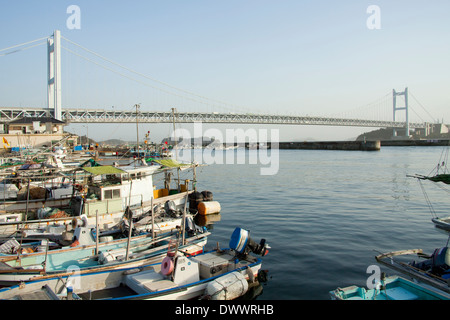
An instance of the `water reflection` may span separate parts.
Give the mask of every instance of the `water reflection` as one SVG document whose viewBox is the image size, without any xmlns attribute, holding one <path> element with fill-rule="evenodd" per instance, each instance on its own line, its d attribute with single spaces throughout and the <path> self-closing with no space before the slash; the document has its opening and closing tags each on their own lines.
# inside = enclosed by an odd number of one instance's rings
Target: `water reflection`
<svg viewBox="0 0 450 320">
<path fill-rule="evenodd" d="M 208 230 L 212 230 L 214 224 L 221 221 L 221 217 L 220 213 L 216 214 L 212 214 L 204 215 L 196 214 L 194 218 L 194 221 L 197 225 L 207 227 Z"/>
</svg>

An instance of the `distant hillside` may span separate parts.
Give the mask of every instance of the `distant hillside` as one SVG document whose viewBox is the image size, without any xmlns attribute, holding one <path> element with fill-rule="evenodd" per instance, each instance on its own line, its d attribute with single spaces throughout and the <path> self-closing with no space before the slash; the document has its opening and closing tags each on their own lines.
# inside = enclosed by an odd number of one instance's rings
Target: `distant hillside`
<svg viewBox="0 0 450 320">
<path fill-rule="evenodd" d="M 110 139 L 103 141 L 99 142 L 99 144 L 104 145 L 114 146 L 123 145 L 129 143 L 126 141 L 124 141 L 120 139 Z"/>
<path fill-rule="evenodd" d="M 381 129 L 380 129 L 364 133 L 360 135 L 356 138 L 356 141 L 363 141 L 364 139 L 368 141 L 381 140 L 379 141 L 388 140 L 392 140 L 393 130 L 393 128 L 383 128 Z M 450 133 L 434 133 L 427 136 L 416 137 L 413 133 L 411 138 L 416 139 L 450 139 Z"/>
<path fill-rule="evenodd" d="M 388 140 L 392 139 L 393 132 L 393 128 L 384 128 L 380 129 L 364 133 L 360 135 L 356 138 L 356 141 L 363 141 L 364 139 L 368 141 L 383 140 Z"/>
</svg>

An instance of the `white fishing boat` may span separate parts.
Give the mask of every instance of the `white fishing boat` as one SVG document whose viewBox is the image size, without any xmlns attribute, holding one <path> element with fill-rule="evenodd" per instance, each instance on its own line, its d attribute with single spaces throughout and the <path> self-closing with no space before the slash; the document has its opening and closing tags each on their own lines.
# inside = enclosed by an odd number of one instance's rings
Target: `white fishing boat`
<svg viewBox="0 0 450 320">
<path fill-rule="evenodd" d="M 181 253 L 177 250 L 168 252 L 162 263 L 144 266 L 140 268 L 131 268 L 84 274 L 76 274 L 33 281 L 6 288 L 0 289 L 0 299 L 22 300 L 31 299 L 46 299 L 53 300 L 72 299 L 93 300 L 98 299 L 133 300 L 137 299 L 142 300 L 183 300 L 196 298 L 222 300 L 229 300 L 237 298 L 242 295 L 248 290 L 249 284 L 256 282 L 262 265 L 262 260 L 249 253 L 264 256 L 267 252 L 268 247 L 263 238 L 259 245 L 250 239 L 248 231 L 236 227 L 230 241 L 230 249 L 223 250 L 219 249 L 198 255 L 188 256 Z"/>
<path fill-rule="evenodd" d="M 171 160 L 165 160 L 164 164 L 149 166 L 142 162 L 120 167 L 110 166 L 82 167 L 83 171 L 90 174 L 84 182 L 72 186 L 82 194 L 77 196 L 76 191 L 71 191 L 71 197 L 45 200 L 28 200 L 11 202 L 5 201 L 0 205 L 5 211 L 0 217 L 0 238 L 7 238 L 14 235 L 24 229 L 36 229 L 45 227 L 49 224 L 72 225 L 73 219 L 82 215 L 86 216 L 90 225 L 97 221 L 101 229 L 106 229 L 119 223 L 127 206 L 133 213 L 133 219 L 148 212 L 157 205 L 164 206 L 168 201 L 175 210 L 182 211 L 187 203 L 188 195 L 195 190 L 189 188 L 189 178 L 183 181 L 172 179 L 173 173 L 170 171 L 192 169 L 194 177 L 192 187 L 196 181 L 195 169 L 196 165 L 187 165 L 178 163 Z M 156 181 L 162 181 L 162 185 L 158 187 Z M 172 182 L 178 183 L 175 187 L 171 186 Z M 65 203 L 67 207 L 70 201 L 70 207 L 63 209 Z"/>
<path fill-rule="evenodd" d="M 449 232 L 450 234 L 450 216 L 442 217 L 437 217 L 437 216 L 432 218 L 432 222 L 434 223 L 435 227 L 446 232 Z"/>
</svg>

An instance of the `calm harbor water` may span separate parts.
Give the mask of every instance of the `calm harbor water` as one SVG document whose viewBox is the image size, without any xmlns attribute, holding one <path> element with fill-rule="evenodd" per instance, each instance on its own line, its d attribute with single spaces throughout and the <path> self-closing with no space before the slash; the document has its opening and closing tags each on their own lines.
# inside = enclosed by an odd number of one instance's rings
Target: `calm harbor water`
<svg viewBox="0 0 450 320">
<path fill-rule="evenodd" d="M 251 164 L 212 164 L 198 169 L 198 189 L 213 191 L 214 200 L 221 202 L 220 220 L 209 226 L 213 234 L 209 237 L 207 249 L 212 249 L 218 241 L 221 247 L 228 247 L 229 238 L 235 227 L 240 227 L 250 230 L 252 238 L 257 242 L 264 237 L 272 248 L 263 261 L 263 269 L 268 269 L 270 279 L 263 287 L 263 292 L 257 299 L 266 300 L 329 300 L 329 290 L 354 284 L 364 286 L 369 275 L 366 271 L 368 266 L 377 264 L 374 257 L 379 252 L 417 248 L 421 248 L 429 254 L 435 249 L 446 245 L 447 236 L 435 229 L 431 221 L 431 215 L 417 179 L 406 176 L 416 174 L 429 174 L 439 161 L 444 147 L 382 147 L 380 152 L 308 150 L 279 150 L 279 172 L 274 175 L 260 176 L 260 165 Z M 425 182 L 426 190 L 438 215 L 448 215 L 448 193 L 429 182 Z M 395 274 L 390 269 L 380 268 L 388 274 Z M 229 150 L 214 152 L 221 153 L 237 152 Z M 244 151 L 247 156 L 257 150 Z"/>
</svg>

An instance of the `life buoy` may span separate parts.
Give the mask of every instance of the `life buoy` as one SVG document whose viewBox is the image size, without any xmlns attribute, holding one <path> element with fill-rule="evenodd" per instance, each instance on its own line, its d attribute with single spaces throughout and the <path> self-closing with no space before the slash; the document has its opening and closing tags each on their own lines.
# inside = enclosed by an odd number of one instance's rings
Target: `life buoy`
<svg viewBox="0 0 450 320">
<path fill-rule="evenodd" d="M 168 256 L 166 256 L 163 260 L 161 266 L 161 272 L 166 276 L 172 273 L 174 268 L 174 263 L 172 259 Z"/>
</svg>

